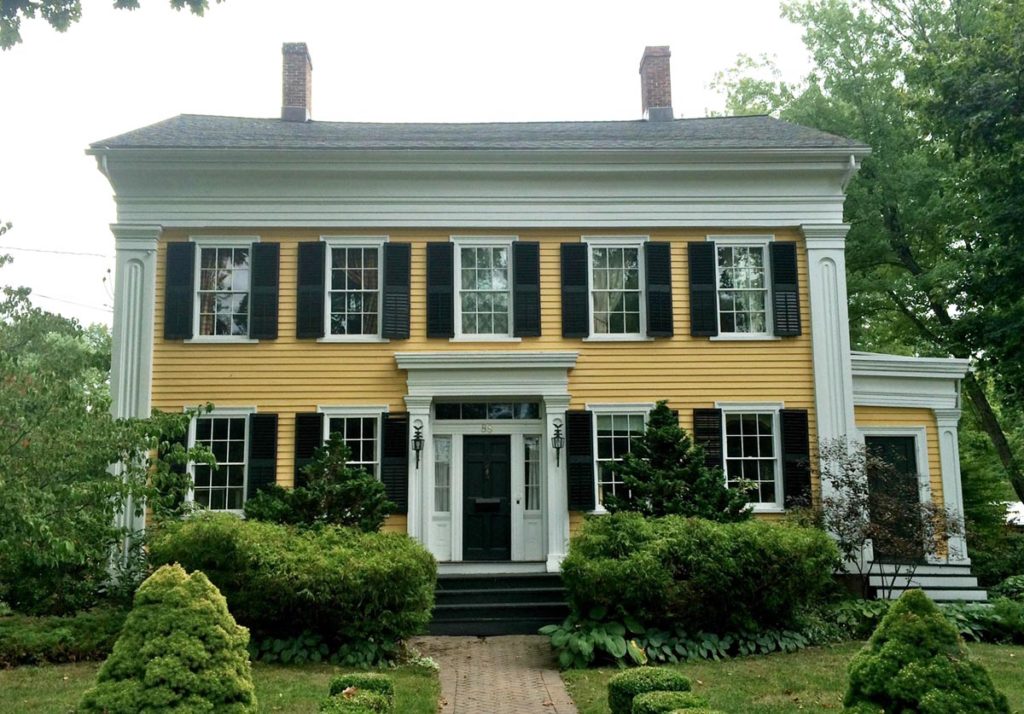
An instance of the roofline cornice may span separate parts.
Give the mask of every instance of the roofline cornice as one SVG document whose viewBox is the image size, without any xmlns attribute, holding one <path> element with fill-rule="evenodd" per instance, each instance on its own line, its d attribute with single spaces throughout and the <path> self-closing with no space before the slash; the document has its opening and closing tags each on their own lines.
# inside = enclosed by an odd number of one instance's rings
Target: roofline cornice
<svg viewBox="0 0 1024 714">
<path fill-rule="evenodd" d="M 915 357 L 857 352 L 852 352 L 851 357 L 853 376 L 910 377 L 932 379 L 962 379 L 970 370 L 970 360 L 957 358 L 937 358 Z"/>
</svg>

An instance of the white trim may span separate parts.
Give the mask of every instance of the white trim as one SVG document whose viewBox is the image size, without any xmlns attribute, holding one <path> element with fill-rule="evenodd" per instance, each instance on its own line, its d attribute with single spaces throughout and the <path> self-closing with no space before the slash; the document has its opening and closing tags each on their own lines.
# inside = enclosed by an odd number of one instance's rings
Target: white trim
<svg viewBox="0 0 1024 714">
<path fill-rule="evenodd" d="M 609 513 L 600 500 L 600 469 L 598 457 L 598 441 L 597 416 L 607 416 L 622 415 L 633 416 L 638 415 L 643 417 L 644 427 L 646 429 L 651 410 L 656 406 L 654 402 L 636 402 L 630 403 L 625 402 L 621 403 L 585 403 L 585 409 L 594 415 L 592 439 L 594 493 L 595 509 L 589 512 L 594 515 L 603 515 Z"/>
<path fill-rule="evenodd" d="M 724 410 L 733 411 L 755 410 L 762 411 L 778 411 L 785 408 L 785 402 L 743 402 L 721 401 L 715 401 L 715 408 Z"/>
<path fill-rule="evenodd" d="M 518 341 L 522 338 L 513 337 L 514 326 L 513 245 L 519 238 L 515 235 L 453 235 L 448 239 L 454 244 L 453 257 L 453 279 L 454 337 L 449 340 L 455 342 L 485 342 Z M 463 333 L 462 329 L 461 296 L 462 248 L 495 248 L 497 247 L 507 247 L 507 298 L 508 309 L 507 314 L 508 330 L 504 333 Z"/>
<path fill-rule="evenodd" d="M 389 241 L 389 235 L 342 236 L 332 235 L 321 235 L 319 240 L 327 245 L 324 270 L 324 289 L 322 298 L 324 314 L 323 336 L 316 339 L 318 343 L 375 343 L 388 342 L 388 339 L 381 337 L 383 318 L 383 245 Z M 332 262 L 333 258 L 332 253 L 334 249 L 351 249 L 350 248 L 377 249 L 377 273 L 378 277 L 377 298 L 377 332 L 373 334 L 331 334 L 331 323 Z"/>
<path fill-rule="evenodd" d="M 456 244 L 474 247 L 487 247 L 496 244 L 500 245 L 506 243 L 510 244 L 519 240 L 519 236 L 514 234 L 501 235 L 499 234 L 454 234 L 449 236 L 449 241 Z"/>
<path fill-rule="evenodd" d="M 960 409 L 959 381 L 969 372 L 969 361 L 961 359 L 931 358 L 922 358 L 854 352 L 851 356 L 854 404 L 860 405 L 941 409 Z"/>
<path fill-rule="evenodd" d="M 378 335 L 325 335 L 324 337 L 316 338 L 315 342 L 328 344 L 335 343 L 345 343 L 349 344 L 358 343 L 370 343 L 374 344 L 389 343 L 391 339 L 381 337 Z"/>
<path fill-rule="evenodd" d="M 559 369 L 566 370 L 575 367 L 579 353 L 574 351 L 522 351 L 518 351 L 416 352 L 396 352 L 395 357 L 399 369 L 410 370 L 434 369 L 441 370 L 470 370 L 493 369 L 499 370 L 550 369 Z M 470 393 L 463 396 L 475 396 Z"/>
<path fill-rule="evenodd" d="M 717 334 L 708 339 L 715 341 L 772 341 L 782 339 L 772 333 L 774 326 L 771 263 L 768 246 L 776 240 L 774 234 L 728 235 L 718 235 L 708 234 L 705 240 L 715 244 L 715 307 Z M 724 332 L 721 327 L 721 311 L 719 295 L 721 290 L 720 267 L 718 257 L 718 246 L 734 247 L 756 247 L 762 249 L 762 255 L 764 278 L 765 314 L 765 332 Z"/>
<path fill-rule="evenodd" d="M 449 343 L 484 343 L 491 342 L 514 343 L 522 342 L 522 338 L 509 335 L 502 335 L 498 334 L 488 335 L 463 334 L 455 337 L 449 338 Z"/>
<path fill-rule="evenodd" d="M 717 335 L 706 338 L 710 341 L 719 341 L 730 342 L 728 341 L 767 342 L 780 341 L 784 338 L 768 333 L 721 333 Z"/>
<path fill-rule="evenodd" d="M 958 521 L 962 532 L 964 528 L 964 510 L 959 448 L 958 443 L 958 423 L 961 413 L 959 408 L 953 409 L 934 409 L 934 414 L 937 426 L 944 506 Z M 970 564 L 965 534 L 949 537 L 949 551 L 947 555 L 947 562 L 959 564 Z"/>
<path fill-rule="evenodd" d="M 200 286 L 202 275 L 202 250 L 207 249 L 230 248 L 241 248 L 250 247 L 253 243 L 260 242 L 260 235 L 235 236 L 205 235 L 189 235 L 189 241 L 195 244 L 193 267 L 192 302 L 192 337 L 183 340 L 187 344 L 256 344 L 260 340 L 249 337 L 252 314 L 251 308 L 252 292 L 252 254 L 250 249 L 249 261 L 250 283 L 247 291 L 249 310 L 247 316 L 247 329 L 245 335 L 203 335 L 199 333 L 201 320 Z M 215 290 L 210 292 L 221 292 Z"/>
<path fill-rule="evenodd" d="M 190 242 L 195 243 L 197 247 L 242 247 L 261 241 L 260 235 L 226 235 L 204 234 L 191 234 L 188 239 Z"/>
<path fill-rule="evenodd" d="M 650 240 L 650 235 L 645 235 L 626 234 L 622 235 L 581 235 L 580 242 L 601 247 L 641 247 Z"/>
<path fill-rule="evenodd" d="M 329 247 L 339 247 L 343 248 L 354 247 L 372 248 L 373 247 L 381 248 L 384 244 L 389 242 L 390 236 L 386 234 L 376 235 L 345 235 L 323 234 L 319 237 L 319 241 L 327 243 Z"/>
<path fill-rule="evenodd" d="M 198 405 L 188 405 L 182 408 L 183 413 L 191 409 L 198 410 L 196 417 L 211 416 L 220 416 L 224 417 L 241 416 L 245 416 L 259 412 L 255 405 L 248 406 L 244 405 L 240 406 L 215 406 L 212 411 L 206 413 L 204 405 L 200 404 Z"/>
<path fill-rule="evenodd" d="M 218 335 L 197 335 L 182 341 L 186 344 L 258 344 L 261 340 L 252 338 L 240 336 Z"/>
<path fill-rule="evenodd" d="M 330 420 L 334 418 L 371 418 L 375 420 L 374 439 L 374 453 L 376 457 L 374 464 L 374 475 L 379 481 L 382 458 L 382 427 L 383 415 L 389 412 L 389 405 L 369 406 L 329 406 L 317 405 L 317 412 L 324 415 L 322 422 L 322 443 L 326 443 L 330 437 Z M 362 467 L 363 462 L 353 462 Z"/>
<path fill-rule="evenodd" d="M 721 426 L 722 442 L 722 470 L 728 484 L 728 475 L 727 471 L 728 453 L 726 418 L 728 414 L 772 414 L 773 447 L 775 472 L 775 503 L 754 502 L 747 505 L 753 513 L 785 513 L 785 485 L 783 472 L 782 431 L 780 411 L 785 408 L 783 402 L 716 402 L 714 406 L 722 412 Z"/>
<path fill-rule="evenodd" d="M 644 235 L 622 236 L 584 236 L 580 239 L 587 247 L 587 293 L 589 314 L 588 327 L 589 336 L 583 338 L 584 341 L 602 342 L 607 341 L 653 341 L 647 334 L 646 252 L 642 246 L 649 241 L 649 236 Z M 595 310 L 594 305 L 593 269 L 593 251 L 594 247 L 605 248 L 632 248 L 637 250 L 639 307 L 639 323 L 640 331 L 635 333 L 598 333 L 594 331 Z"/>
<path fill-rule="evenodd" d="M 584 408 L 597 414 L 628 412 L 636 413 L 641 411 L 647 414 L 657 406 L 654 402 L 637 402 L 603 403 L 586 403 Z"/>
<path fill-rule="evenodd" d="M 961 379 L 971 371 L 970 360 L 957 358 L 940 358 L 916 357 L 854 351 L 850 355 L 854 376 L 908 377 L 938 379 Z"/>
<path fill-rule="evenodd" d="M 208 418 L 217 419 L 225 419 L 242 417 L 246 418 L 243 452 L 244 459 L 242 492 L 243 506 L 248 496 L 248 481 L 250 434 L 250 421 L 247 417 L 257 413 L 257 406 L 231 406 L 227 407 L 215 407 L 210 412 L 202 411 L 194 415 L 190 420 L 187 433 L 187 448 L 194 448 L 196 440 L 196 423 L 198 419 Z M 185 502 L 194 502 L 195 463 L 189 461 L 186 467 L 192 486 L 185 495 Z M 244 509 L 205 509 L 215 513 L 228 513 L 239 515 L 244 513 Z M 192 408 L 202 409 L 202 406 L 191 407 L 185 406 L 182 411 L 187 411 Z"/>
<path fill-rule="evenodd" d="M 389 413 L 389 405 L 317 405 L 317 412 L 324 414 L 326 418 L 341 417 L 367 417 L 378 416 Z"/>
<path fill-rule="evenodd" d="M 777 240 L 775 234 L 751 234 L 743 235 L 731 234 L 727 235 L 709 234 L 704 238 L 708 242 L 713 242 L 717 245 L 722 245 L 734 247 L 753 246 L 759 246 L 766 247 Z"/>
<path fill-rule="evenodd" d="M 580 338 L 582 342 L 653 342 L 656 338 L 644 335 L 628 334 L 593 334 L 587 337 Z"/>
</svg>

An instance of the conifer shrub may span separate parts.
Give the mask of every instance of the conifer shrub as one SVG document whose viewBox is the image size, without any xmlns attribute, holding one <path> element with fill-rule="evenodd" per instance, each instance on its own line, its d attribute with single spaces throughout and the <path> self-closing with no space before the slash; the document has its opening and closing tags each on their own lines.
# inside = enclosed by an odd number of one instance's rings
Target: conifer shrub
<svg viewBox="0 0 1024 714">
<path fill-rule="evenodd" d="M 707 699 L 692 692 L 664 691 L 655 691 L 637 695 L 633 700 L 632 709 L 632 714 L 666 714 L 675 710 L 691 711 L 696 708 L 706 708 L 708 704 Z"/>
<path fill-rule="evenodd" d="M 382 673 L 351 673 L 337 676 L 332 679 L 330 684 L 329 693 L 332 696 L 340 694 L 349 689 L 374 692 L 383 696 L 393 703 L 394 699 L 394 686 L 391 677 Z"/>
<path fill-rule="evenodd" d="M 651 667 L 642 667 L 634 669 L 626 670 L 613 676 L 608 683 L 608 703 L 611 714 L 632 714 L 634 698 L 641 694 L 658 691 L 689 692 L 691 688 L 691 682 L 687 677 L 675 670 Z"/>
<path fill-rule="evenodd" d="M 100 669 L 95 686 L 84 694 L 78 711 L 84 714 L 131 714 L 147 711 L 213 711 L 240 714 L 258 711 L 247 649 L 249 631 L 237 625 L 229 612 L 224 598 L 202 572 L 188 573 L 177 565 L 161 567 L 140 586 L 122 632 L 110 656 Z"/>
<path fill-rule="evenodd" d="M 923 714 L 950 714 L 960 712 L 1009 714 L 1006 697 L 996 690 L 985 668 L 971 659 L 956 629 L 921 590 L 912 590 L 905 593 L 892 607 L 863 649 L 852 660 L 849 667 L 849 684 L 844 701 L 848 709 L 857 712 L 919 712 Z"/>
</svg>

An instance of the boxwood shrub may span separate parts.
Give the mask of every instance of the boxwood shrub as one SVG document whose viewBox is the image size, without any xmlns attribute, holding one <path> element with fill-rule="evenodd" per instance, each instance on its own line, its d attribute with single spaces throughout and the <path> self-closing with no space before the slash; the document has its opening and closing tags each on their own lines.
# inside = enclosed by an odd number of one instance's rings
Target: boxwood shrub
<svg viewBox="0 0 1024 714">
<path fill-rule="evenodd" d="M 335 526 L 303 531 L 292 526 L 242 520 L 232 515 L 207 513 L 165 526 L 151 536 L 150 555 L 155 565 L 178 562 L 189 570 L 202 570 L 226 597 L 232 614 L 258 637 L 293 637 L 305 631 L 320 635 L 331 647 L 394 642 L 420 632 L 430 620 L 436 576 L 436 561 L 426 549 L 403 534 L 367 533 Z"/>
<path fill-rule="evenodd" d="M 323 701 L 319 709 L 321 714 L 390 714 L 393 710 L 393 706 L 387 698 L 375 692 L 363 691 L 348 697 L 340 694 L 330 696 Z"/>
<path fill-rule="evenodd" d="M 658 691 L 690 692 L 691 682 L 687 677 L 675 670 L 650 667 L 641 667 L 621 672 L 611 677 L 608 683 L 608 703 L 611 714 L 631 714 L 634 698 L 641 694 Z"/>
<path fill-rule="evenodd" d="M 384 673 L 353 673 L 340 675 L 333 678 L 330 683 L 329 694 L 333 696 L 343 693 L 347 689 L 353 688 L 358 691 L 371 691 L 383 696 L 393 703 L 394 697 L 394 686 L 391 678 Z"/>
<path fill-rule="evenodd" d="M 676 516 L 648 519 L 631 512 L 589 518 L 572 542 L 561 573 L 573 611 L 584 616 L 595 609 L 607 612 L 611 619 L 633 618 L 652 627 L 680 626 L 691 632 L 701 631 L 719 633 L 797 628 L 797 617 L 830 589 L 839 554 L 829 536 L 817 529 L 754 520 L 737 523 L 720 523 Z"/>
<path fill-rule="evenodd" d="M 691 692 L 665 691 L 655 691 L 638 695 L 633 699 L 632 714 L 665 714 L 678 710 L 692 710 L 696 708 L 705 708 L 709 705 L 707 699 Z"/>
<path fill-rule="evenodd" d="M 0 668 L 29 664 L 72 662 L 105 658 L 111 651 L 127 615 L 127 610 L 110 608 L 83 612 L 68 617 L 11 615 L 0 617 Z"/>
</svg>

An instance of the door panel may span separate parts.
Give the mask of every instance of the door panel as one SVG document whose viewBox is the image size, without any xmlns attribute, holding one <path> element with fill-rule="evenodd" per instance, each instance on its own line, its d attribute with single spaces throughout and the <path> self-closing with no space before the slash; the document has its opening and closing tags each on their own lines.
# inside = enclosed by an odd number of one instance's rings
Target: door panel
<svg viewBox="0 0 1024 714">
<path fill-rule="evenodd" d="M 507 435 L 481 436 L 466 435 L 463 440 L 463 560 L 511 560 L 511 438 Z"/>
<path fill-rule="evenodd" d="M 925 556 L 919 494 L 916 439 L 911 436 L 866 436 L 865 441 L 869 453 L 884 460 L 890 467 L 882 469 L 868 468 L 869 495 L 872 522 L 883 526 L 883 535 L 874 538 L 873 546 L 876 560 L 888 562 L 905 561 L 923 562 Z"/>
</svg>

